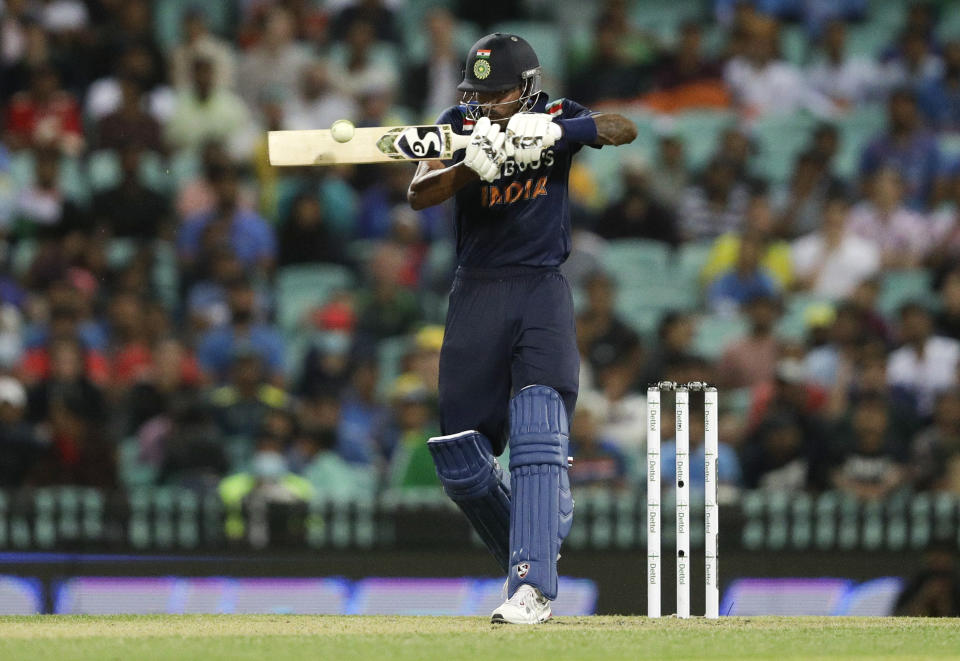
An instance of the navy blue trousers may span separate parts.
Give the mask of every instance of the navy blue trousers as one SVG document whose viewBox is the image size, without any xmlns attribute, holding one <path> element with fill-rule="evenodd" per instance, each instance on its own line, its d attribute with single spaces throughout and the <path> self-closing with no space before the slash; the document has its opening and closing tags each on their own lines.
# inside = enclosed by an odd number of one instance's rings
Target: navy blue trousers
<svg viewBox="0 0 960 661">
<path fill-rule="evenodd" d="M 500 456 L 507 442 L 509 398 L 527 385 L 545 385 L 557 390 L 563 399 L 568 417 L 572 416 L 578 392 L 579 364 L 572 296 L 567 282 L 558 269 L 551 267 L 510 267 L 495 269 L 458 269 L 452 288 L 440 358 L 439 383 L 439 402 L 442 433 L 446 435 L 472 429 L 480 431 L 491 441 L 494 453 Z"/>
</svg>

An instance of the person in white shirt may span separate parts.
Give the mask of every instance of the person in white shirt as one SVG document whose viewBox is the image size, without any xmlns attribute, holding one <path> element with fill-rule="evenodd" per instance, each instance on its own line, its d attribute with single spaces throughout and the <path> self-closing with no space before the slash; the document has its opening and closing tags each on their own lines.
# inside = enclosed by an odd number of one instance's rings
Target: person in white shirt
<svg viewBox="0 0 960 661">
<path fill-rule="evenodd" d="M 236 56 L 230 44 L 214 35 L 209 31 L 204 11 L 199 8 L 192 8 L 185 13 L 183 21 L 184 40 L 174 48 L 170 60 L 171 77 L 175 88 L 181 89 L 190 85 L 192 75 L 191 68 L 192 62 L 199 56 L 214 62 L 214 84 L 218 87 L 233 87 L 235 83 L 235 70 L 234 63 Z"/>
<path fill-rule="evenodd" d="M 825 28 L 823 36 L 823 53 L 807 70 L 806 74 L 809 85 L 815 90 L 839 105 L 851 105 L 876 99 L 883 91 L 881 76 L 882 72 L 872 59 L 860 56 L 846 55 L 846 24 L 841 20 L 832 20 Z"/>
<path fill-rule="evenodd" d="M 326 62 L 321 61 L 306 66 L 301 74 L 300 83 L 296 95 L 286 100 L 283 109 L 283 128 L 289 130 L 300 130 L 320 128 L 328 128 L 337 119 L 354 117 L 356 113 L 356 105 L 351 98 L 335 88 L 330 79 Z"/>
<path fill-rule="evenodd" d="M 930 415 L 937 394 L 957 385 L 960 362 L 960 340 L 933 335 L 933 320 L 928 310 L 918 303 L 908 303 L 900 309 L 902 346 L 890 354 L 887 365 L 887 382 L 892 386 L 904 389 L 915 397 L 918 411 L 921 415 Z"/>
<path fill-rule="evenodd" d="M 264 90 L 271 87 L 283 90 L 291 90 L 296 88 L 298 78 L 305 65 L 311 62 L 313 58 L 310 51 L 295 41 L 293 19 L 288 10 L 278 5 L 269 10 L 265 26 L 260 42 L 241 59 L 237 74 L 239 94 L 250 108 L 257 108 Z"/>
<path fill-rule="evenodd" d="M 837 112 L 835 105 L 825 96 L 810 86 L 799 69 L 784 60 L 775 59 L 777 48 L 777 23 L 766 17 L 759 17 L 749 23 L 750 37 L 746 44 L 744 55 L 733 58 L 725 67 L 724 78 L 730 88 L 736 104 L 749 116 L 756 117 L 767 115 L 788 114 L 805 109 L 819 117 L 826 118 L 834 116 Z"/>
<path fill-rule="evenodd" d="M 869 185 L 869 199 L 855 206 L 850 215 L 849 228 L 853 234 L 878 243 L 882 254 L 882 262 L 885 267 L 896 268 L 909 268 L 919 266 L 933 247 L 934 226 L 925 216 L 908 208 L 904 203 L 904 185 L 899 173 L 891 168 L 883 168 L 874 174 Z"/>
<path fill-rule="evenodd" d="M 822 227 L 794 241 L 790 248 L 797 288 L 810 291 L 820 296 L 836 300 L 847 298 L 860 283 L 874 276 L 880 268 L 881 258 L 880 249 L 875 242 L 847 231 L 848 201 L 840 194 L 833 194 L 827 201 L 824 210 Z"/>
</svg>

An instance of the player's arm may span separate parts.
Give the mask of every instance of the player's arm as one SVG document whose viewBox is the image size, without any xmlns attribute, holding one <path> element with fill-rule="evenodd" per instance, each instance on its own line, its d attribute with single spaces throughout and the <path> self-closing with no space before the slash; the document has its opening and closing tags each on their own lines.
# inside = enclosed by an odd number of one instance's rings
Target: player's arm
<svg viewBox="0 0 960 661">
<path fill-rule="evenodd" d="M 410 205 L 414 210 L 419 210 L 442 203 L 453 196 L 463 187 L 479 178 L 478 174 L 466 166 L 463 161 L 450 166 L 439 160 L 420 161 L 408 189 L 407 198 Z"/>
<path fill-rule="evenodd" d="M 598 130 L 595 145 L 605 145 L 616 146 L 631 143 L 637 136 L 638 132 L 635 123 L 623 116 L 615 113 L 603 113 L 592 116 Z"/>
</svg>

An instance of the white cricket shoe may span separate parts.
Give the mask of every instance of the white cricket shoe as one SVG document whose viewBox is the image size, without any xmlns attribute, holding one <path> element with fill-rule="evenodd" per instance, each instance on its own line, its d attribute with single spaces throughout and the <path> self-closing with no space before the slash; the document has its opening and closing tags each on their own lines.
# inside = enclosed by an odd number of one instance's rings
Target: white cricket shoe
<svg viewBox="0 0 960 661">
<path fill-rule="evenodd" d="M 522 584 L 511 598 L 507 599 L 503 604 L 493 611 L 491 618 L 491 623 L 526 624 L 530 625 L 542 623 L 550 619 L 552 615 L 550 601 L 544 597 L 538 589 L 526 584 Z"/>
</svg>

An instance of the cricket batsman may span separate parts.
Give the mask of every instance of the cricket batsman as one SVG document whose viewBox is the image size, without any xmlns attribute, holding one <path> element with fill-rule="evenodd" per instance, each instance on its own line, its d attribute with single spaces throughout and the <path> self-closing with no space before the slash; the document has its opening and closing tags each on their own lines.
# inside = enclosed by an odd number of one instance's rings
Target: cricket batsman
<svg viewBox="0 0 960 661">
<path fill-rule="evenodd" d="M 507 600 L 491 614 L 493 623 L 536 624 L 551 618 L 551 601 L 557 598 L 557 564 L 561 543 L 570 530 L 574 505 L 567 476 L 569 427 L 578 392 L 579 365 L 571 291 L 559 268 L 572 249 L 567 182 L 573 156 L 582 146 L 625 145 L 637 137 L 634 123 L 615 113 L 593 113 L 567 98 L 550 101 L 541 88 L 541 67 L 533 48 L 518 35 L 495 33 L 482 38 L 470 49 L 459 90 L 463 92 L 462 103 L 443 112 L 436 123 L 452 125 L 454 132 L 473 136 L 466 149 L 454 153 L 452 161 L 422 161 L 409 186 L 408 199 L 413 209 L 423 209 L 454 197 L 457 268 L 451 291 L 440 360 L 439 401 L 442 434 L 428 442 L 444 490 L 459 506 L 507 575 Z M 509 477 L 495 460 L 510 443 Z"/>
</svg>

